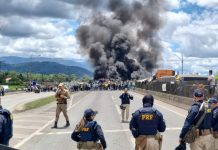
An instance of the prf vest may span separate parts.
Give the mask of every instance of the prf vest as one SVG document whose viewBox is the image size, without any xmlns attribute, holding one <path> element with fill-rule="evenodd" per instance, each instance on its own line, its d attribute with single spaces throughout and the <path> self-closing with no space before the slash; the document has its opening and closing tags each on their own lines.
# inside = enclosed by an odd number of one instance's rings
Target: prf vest
<svg viewBox="0 0 218 150">
<path fill-rule="evenodd" d="M 87 123 L 81 130 L 80 134 L 80 138 L 82 142 L 92 141 L 94 142 L 98 141 L 98 140 L 95 133 L 95 129 L 97 125 L 97 122 L 95 121 L 91 121 Z"/>
</svg>

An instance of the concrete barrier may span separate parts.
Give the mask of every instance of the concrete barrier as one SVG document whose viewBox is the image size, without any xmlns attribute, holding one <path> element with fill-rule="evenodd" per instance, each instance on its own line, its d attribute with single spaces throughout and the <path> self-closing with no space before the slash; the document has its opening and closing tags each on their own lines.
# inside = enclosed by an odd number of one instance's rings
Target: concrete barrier
<svg viewBox="0 0 218 150">
<path fill-rule="evenodd" d="M 172 105 L 174 106 L 188 110 L 193 103 L 193 99 L 191 98 L 185 97 L 169 94 L 164 93 L 160 92 L 146 90 L 144 89 L 136 88 L 136 90 L 135 91 L 141 94 L 145 94 L 145 93 L 153 95 L 155 99 L 159 100 Z"/>
</svg>

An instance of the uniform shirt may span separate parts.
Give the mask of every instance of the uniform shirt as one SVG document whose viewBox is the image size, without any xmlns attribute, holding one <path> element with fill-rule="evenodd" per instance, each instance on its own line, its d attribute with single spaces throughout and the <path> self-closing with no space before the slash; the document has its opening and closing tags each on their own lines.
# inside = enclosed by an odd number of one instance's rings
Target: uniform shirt
<svg viewBox="0 0 218 150">
<path fill-rule="evenodd" d="M 134 98 L 127 93 L 123 93 L 120 97 L 122 105 L 123 104 L 130 104 L 130 98 L 131 100 Z"/>
<path fill-rule="evenodd" d="M 188 115 L 185 120 L 185 122 L 182 129 L 180 136 L 181 140 L 182 139 L 184 138 L 186 134 L 189 130 L 192 125 L 196 125 L 198 121 L 204 113 L 205 109 L 205 107 L 201 108 L 203 109 L 199 111 L 200 108 L 202 103 L 203 103 L 203 100 L 201 100 L 199 101 L 194 103 L 191 107 L 188 113 Z M 211 129 L 212 125 L 212 116 L 211 109 L 207 109 L 207 113 L 204 119 L 198 128 L 199 129 L 201 130 L 206 129 Z"/>
<path fill-rule="evenodd" d="M 82 128 L 80 132 L 76 132 L 74 131 L 71 136 L 72 140 L 76 141 L 77 142 L 81 141 L 84 142 L 90 141 L 97 142 L 99 139 L 104 149 L 107 147 L 106 144 L 106 143 L 103 132 L 100 125 L 98 125 L 96 121 L 88 121 L 84 127 Z"/>
<path fill-rule="evenodd" d="M 3 109 L 0 105 L 0 144 L 7 145 L 8 145 L 10 138 L 12 138 L 13 134 L 13 126 L 12 128 L 13 123 L 12 116 L 9 110 L 5 109 Z"/>
<path fill-rule="evenodd" d="M 2 115 L 0 115 L 0 144 L 3 144 L 4 141 L 3 140 L 5 136 L 4 130 L 6 122 L 6 118 Z"/>
<path fill-rule="evenodd" d="M 144 107 L 138 110 L 134 113 L 133 112 L 132 118 L 130 122 L 130 130 L 131 130 L 134 137 L 138 137 L 140 135 L 156 135 L 157 133 L 157 131 L 162 132 L 164 132 L 166 128 L 166 125 L 164 120 L 163 117 L 162 113 L 160 112 L 156 109 L 150 106 L 152 105 L 149 104 L 145 104 Z"/>
<path fill-rule="evenodd" d="M 68 91 L 67 90 L 63 90 L 63 91 L 59 89 L 56 93 L 55 96 L 57 99 L 58 103 L 67 103 L 67 101 L 65 100 L 70 99 L 70 95 Z M 65 97 L 63 98 L 59 97 L 62 95 Z"/>
<path fill-rule="evenodd" d="M 218 133 L 218 106 L 214 108 L 213 111 L 213 119 L 212 123 L 213 131 L 217 131 Z"/>
</svg>

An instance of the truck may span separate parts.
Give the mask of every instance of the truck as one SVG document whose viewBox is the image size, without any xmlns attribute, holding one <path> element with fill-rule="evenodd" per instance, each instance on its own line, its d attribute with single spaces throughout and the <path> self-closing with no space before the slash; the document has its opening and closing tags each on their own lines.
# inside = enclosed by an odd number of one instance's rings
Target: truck
<svg viewBox="0 0 218 150">
<path fill-rule="evenodd" d="M 175 75 L 175 71 L 173 70 L 157 70 L 156 74 L 155 75 L 157 80 L 158 80 L 162 77 L 167 76 L 174 76 Z"/>
</svg>

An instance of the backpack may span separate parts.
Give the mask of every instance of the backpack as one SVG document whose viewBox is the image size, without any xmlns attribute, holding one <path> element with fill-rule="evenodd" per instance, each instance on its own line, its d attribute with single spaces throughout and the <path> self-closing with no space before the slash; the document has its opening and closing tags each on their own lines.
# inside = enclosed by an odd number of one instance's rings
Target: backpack
<svg viewBox="0 0 218 150">
<path fill-rule="evenodd" d="M 13 118 L 11 113 L 9 113 L 11 112 L 5 109 L 0 109 L 0 115 L 3 115 L 7 121 L 4 126 L 4 137 L 8 139 L 10 139 L 13 135 Z"/>
</svg>

